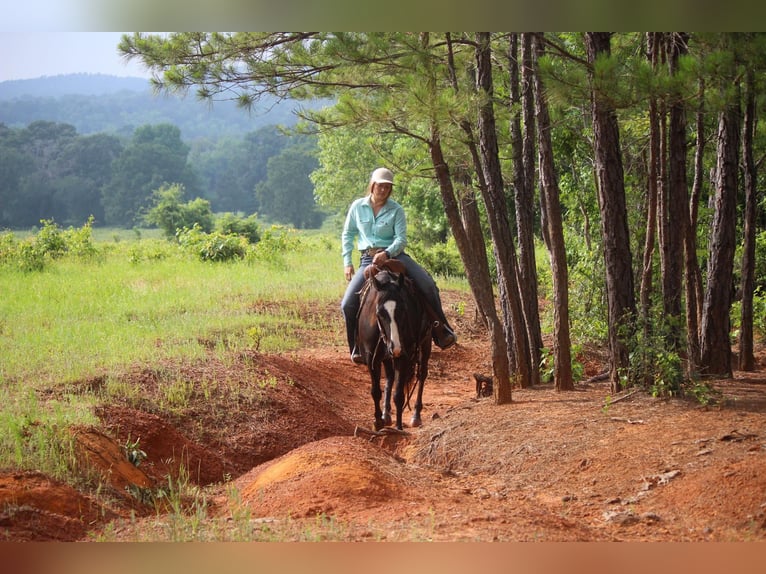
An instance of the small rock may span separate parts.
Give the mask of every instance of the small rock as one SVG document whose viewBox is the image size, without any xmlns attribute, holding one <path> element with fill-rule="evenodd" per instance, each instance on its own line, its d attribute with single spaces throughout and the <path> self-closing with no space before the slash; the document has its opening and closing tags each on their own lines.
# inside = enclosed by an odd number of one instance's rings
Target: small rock
<svg viewBox="0 0 766 574">
<path fill-rule="evenodd" d="M 630 511 L 608 511 L 603 513 L 604 521 L 617 524 L 620 526 L 631 526 L 637 524 L 640 520 L 640 518 Z"/>
</svg>

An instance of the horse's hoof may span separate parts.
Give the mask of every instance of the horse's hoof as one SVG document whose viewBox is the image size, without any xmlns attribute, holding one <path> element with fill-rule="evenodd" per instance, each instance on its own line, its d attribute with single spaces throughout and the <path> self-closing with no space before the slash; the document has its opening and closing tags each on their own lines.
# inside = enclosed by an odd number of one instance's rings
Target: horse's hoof
<svg viewBox="0 0 766 574">
<path fill-rule="evenodd" d="M 422 426 L 422 421 L 420 417 L 413 417 L 410 423 L 410 427 L 416 428 Z"/>
<path fill-rule="evenodd" d="M 389 415 L 385 415 L 383 422 L 384 425 L 386 426 L 390 426 L 392 423 L 392 417 Z"/>
<path fill-rule="evenodd" d="M 376 420 L 374 424 L 374 430 L 376 431 L 380 431 L 385 426 L 382 420 Z"/>
</svg>

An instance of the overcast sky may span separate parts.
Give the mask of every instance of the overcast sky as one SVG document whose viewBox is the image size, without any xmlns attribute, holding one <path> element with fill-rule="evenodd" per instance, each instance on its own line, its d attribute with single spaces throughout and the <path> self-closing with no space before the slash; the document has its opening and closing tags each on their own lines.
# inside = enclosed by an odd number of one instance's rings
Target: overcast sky
<svg viewBox="0 0 766 574">
<path fill-rule="evenodd" d="M 121 76 L 149 77 L 148 73 L 141 65 L 134 61 L 127 63 L 118 55 L 116 47 L 123 32 L 14 32 L 0 31 L 0 81 L 37 78 L 43 76 L 76 73 L 100 73 Z"/>
</svg>

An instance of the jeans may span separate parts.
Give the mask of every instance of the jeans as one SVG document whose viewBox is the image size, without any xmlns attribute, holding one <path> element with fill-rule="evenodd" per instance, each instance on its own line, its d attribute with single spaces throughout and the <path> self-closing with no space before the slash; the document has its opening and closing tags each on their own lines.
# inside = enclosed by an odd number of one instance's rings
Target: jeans
<svg viewBox="0 0 766 574">
<path fill-rule="evenodd" d="M 360 292 L 365 283 L 364 269 L 372 263 L 372 257 L 363 254 L 359 267 L 349 283 L 341 303 L 341 309 L 345 320 L 349 350 L 353 350 L 356 340 L 356 324 L 357 316 L 360 305 Z M 403 263 L 407 273 L 441 322 L 447 325 L 447 321 L 443 311 L 438 287 L 429 273 L 404 252 L 394 257 Z"/>
</svg>

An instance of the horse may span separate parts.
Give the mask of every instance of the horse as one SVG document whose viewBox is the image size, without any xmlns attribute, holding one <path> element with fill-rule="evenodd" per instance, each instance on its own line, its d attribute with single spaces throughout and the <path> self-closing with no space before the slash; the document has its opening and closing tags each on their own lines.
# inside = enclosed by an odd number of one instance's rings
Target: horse
<svg viewBox="0 0 766 574">
<path fill-rule="evenodd" d="M 417 395 L 410 427 L 421 427 L 422 394 L 425 380 L 428 374 L 428 362 L 431 354 L 432 324 L 424 302 L 411 280 L 405 276 L 404 266 L 393 258 L 379 267 L 372 265 L 365 270 L 367 279 L 361 293 L 361 301 L 357 322 L 357 345 L 365 360 L 371 379 L 371 392 L 375 408 L 375 432 L 391 424 L 391 395 L 396 407 L 396 430 L 403 431 L 402 418 L 406 392 L 410 391 L 407 397 L 408 405 L 412 380 L 417 378 Z M 383 368 L 386 375 L 385 397 L 383 409 L 381 409 L 381 377 Z"/>
</svg>

